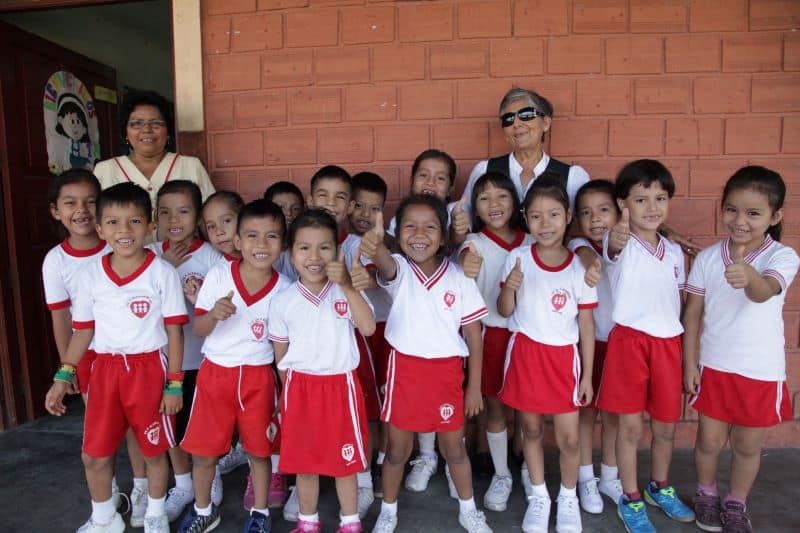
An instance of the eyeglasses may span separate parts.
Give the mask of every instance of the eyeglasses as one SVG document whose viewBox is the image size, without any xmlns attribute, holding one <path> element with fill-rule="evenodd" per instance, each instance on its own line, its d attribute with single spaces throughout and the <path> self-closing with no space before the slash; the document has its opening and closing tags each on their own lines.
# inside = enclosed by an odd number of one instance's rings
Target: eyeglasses
<svg viewBox="0 0 800 533">
<path fill-rule="evenodd" d="M 145 126 L 149 126 L 153 130 L 159 130 L 166 126 L 166 122 L 162 120 L 143 120 L 137 119 L 128 121 L 127 126 L 132 129 L 137 130 L 143 129 Z"/>
<path fill-rule="evenodd" d="M 526 107 L 518 110 L 519 111 L 505 113 L 500 116 L 500 123 L 503 128 L 508 127 L 514 124 L 516 118 L 518 117 L 521 121 L 526 122 L 533 120 L 537 117 L 543 117 L 547 116 L 543 112 L 539 111 L 533 107 Z"/>
</svg>

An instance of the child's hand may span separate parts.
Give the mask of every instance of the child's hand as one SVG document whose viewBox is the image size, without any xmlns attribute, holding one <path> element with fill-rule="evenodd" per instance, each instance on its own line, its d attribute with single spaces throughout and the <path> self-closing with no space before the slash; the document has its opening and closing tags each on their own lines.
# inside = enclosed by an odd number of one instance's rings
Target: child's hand
<svg viewBox="0 0 800 533">
<path fill-rule="evenodd" d="M 57 416 L 61 416 L 66 413 L 66 408 L 63 403 L 63 399 L 70 385 L 63 381 L 55 380 L 46 395 L 45 402 L 46 410 L 50 413 Z"/>
<path fill-rule="evenodd" d="M 660 233 L 673 243 L 680 245 L 683 250 L 687 255 L 696 256 L 701 248 L 690 240 L 689 238 L 683 236 L 673 229 L 663 224 L 659 229 Z"/>
<path fill-rule="evenodd" d="M 211 311 L 211 314 L 214 319 L 218 321 L 222 321 L 226 320 L 236 312 L 236 307 L 232 302 L 234 291 L 230 291 L 225 297 L 218 299 Z"/>
<path fill-rule="evenodd" d="M 521 268 L 521 258 L 517 256 L 514 267 L 507 277 L 504 285 L 515 291 L 521 287 L 523 281 L 524 275 Z"/>
<path fill-rule="evenodd" d="M 693 367 L 684 369 L 683 384 L 685 393 L 696 394 L 699 392 L 701 378 L 699 368 L 696 366 L 691 366 Z"/>
<path fill-rule="evenodd" d="M 464 199 L 457 201 L 450 214 L 451 216 L 451 228 L 456 235 L 466 235 L 469 230 L 469 216 L 464 207 Z"/>
<path fill-rule="evenodd" d="M 384 225 L 382 212 L 378 212 L 376 215 L 374 227 L 363 235 L 359 247 L 359 253 L 365 257 L 372 259 L 374 258 L 378 248 L 383 245 L 384 235 Z"/>
<path fill-rule="evenodd" d="M 483 260 L 482 257 L 476 248 L 473 242 L 469 242 L 463 252 L 462 267 L 465 275 L 469 278 L 475 279 L 479 275 Z"/>
<path fill-rule="evenodd" d="M 371 284 L 371 276 L 368 270 L 361 262 L 361 255 L 359 251 L 357 251 L 354 256 L 350 272 L 351 284 L 355 290 L 360 291 L 370 288 Z"/>
<path fill-rule="evenodd" d="M 326 264 L 326 271 L 328 279 L 332 282 L 342 286 L 351 285 L 350 277 L 346 267 L 344 254 L 344 250 L 340 246 L 336 261 L 331 261 Z"/>
<path fill-rule="evenodd" d="M 630 237 L 630 217 L 628 208 L 623 208 L 621 217 L 617 224 L 611 229 L 609 240 L 609 248 L 620 251 L 624 249 Z"/>
<path fill-rule="evenodd" d="M 197 295 L 200 288 L 203 282 L 196 277 L 192 276 L 186 279 L 186 281 L 183 286 L 183 291 L 186 298 L 192 305 L 196 305 Z"/>
<path fill-rule="evenodd" d="M 162 258 L 176 268 L 188 259 L 188 254 L 189 247 L 183 242 L 176 244 L 170 242 L 170 246 L 168 250 L 162 254 Z"/>
<path fill-rule="evenodd" d="M 473 387 L 468 386 L 465 395 L 464 403 L 465 405 L 465 416 L 470 417 L 477 416 L 484 407 L 482 396 L 480 390 Z"/>
<path fill-rule="evenodd" d="M 737 245 L 731 251 L 731 255 L 733 263 L 727 266 L 725 270 L 725 277 L 730 286 L 735 289 L 745 289 L 752 281 L 754 276 L 759 276 L 754 268 L 745 262 L 745 245 Z"/>
<path fill-rule="evenodd" d="M 582 406 L 588 406 L 592 401 L 594 393 L 592 383 L 590 378 L 587 376 L 582 378 L 579 385 L 579 400 Z"/>
<path fill-rule="evenodd" d="M 601 281 L 602 277 L 602 265 L 600 259 L 596 258 L 592 264 L 585 271 L 584 282 L 590 287 L 594 287 Z"/>
<path fill-rule="evenodd" d="M 168 416 L 174 415 L 182 409 L 183 405 L 183 399 L 181 395 L 164 394 L 162 396 L 162 400 L 160 405 L 159 412 Z"/>
</svg>

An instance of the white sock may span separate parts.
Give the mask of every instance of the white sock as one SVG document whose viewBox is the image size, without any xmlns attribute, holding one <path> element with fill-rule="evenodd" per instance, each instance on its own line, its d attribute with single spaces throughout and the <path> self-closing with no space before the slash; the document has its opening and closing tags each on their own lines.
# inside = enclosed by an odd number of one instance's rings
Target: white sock
<svg viewBox="0 0 800 533">
<path fill-rule="evenodd" d="M 116 511 L 115 507 L 111 498 L 106 501 L 102 502 L 91 501 L 92 508 L 92 512 L 91 516 L 92 520 L 100 524 L 109 524 L 113 518 Z"/>
<path fill-rule="evenodd" d="M 280 456 L 279 454 L 272 454 L 271 457 L 271 463 L 272 473 L 275 474 L 279 472 L 279 468 Z"/>
<path fill-rule="evenodd" d="M 600 472 L 600 477 L 601 481 L 608 481 L 618 479 L 618 466 L 609 466 L 605 464 L 601 463 Z"/>
<path fill-rule="evenodd" d="M 133 486 L 136 490 L 136 488 L 141 489 L 146 491 L 148 487 L 148 483 L 147 478 L 133 478 Z"/>
<path fill-rule="evenodd" d="M 506 476 L 510 477 L 511 475 L 508 465 L 508 436 L 507 429 L 496 433 L 486 432 L 489 449 L 497 476 Z"/>
<path fill-rule="evenodd" d="M 253 512 L 257 512 L 262 514 L 266 516 L 269 516 L 269 512 L 268 508 L 260 509 L 254 507 L 251 509 L 251 513 Z"/>
<path fill-rule="evenodd" d="M 384 500 L 381 504 L 381 514 L 385 511 L 393 516 L 397 515 L 398 506 L 398 502 L 389 503 Z"/>
<path fill-rule="evenodd" d="M 566 488 L 562 483 L 560 486 L 559 496 L 562 496 L 577 497 L 577 495 L 576 488 L 571 488 L 573 489 Z"/>
<path fill-rule="evenodd" d="M 202 508 L 198 507 L 195 502 L 194 508 L 198 516 L 210 516 L 212 511 L 212 505 L 210 502 L 209 504 L 206 508 Z"/>
<path fill-rule="evenodd" d="M 595 476 L 592 463 L 588 465 L 580 465 L 578 475 L 578 481 L 582 483 L 589 481 L 595 478 Z"/>
<path fill-rule="evenodd" d="M 175 474 L 175 487 L 185 491 L 193 491 L 191 472 L 183 474 Z"/>
<path fill-rule="evenodd" d="M 539 497 L 550 498 L 549 493 L 544 483 L 536 485 L 532 483 L 531 488 L 532 486 L 532 495 Z"/>
<path fill-rule="evenodd" d="M 356 523 L 360 522 L 360 519 L 357 513 L 356 514 L 350 515 L 341 515 L 340 518 L 340 525 L 343 525 L 351 523 Z"/>
<path fill-rule="evenodd" d="M 476 510 L 476 506 L 473 498 L 470 498 L 466 500 L 459 499 L 459 510 L 460 514 L 464 515 L 471 512 Z"/>
<path fill-rule="evenodd" d="M 436 457 L 435 446 L 435 438 L 436 436 L 434 432 L 427 433 L 418 433 L 419 449 L 420 455 L 427 457 Z"/>
<path fill-rule="evenodd" d="M 384 463 L 385 457 L 385 452 L 381 452 L 379 451 L 377 455 L 377 459 L 376 461 L 378 465 L 382 465 Z"/>
<path fill-rule="evenodd" d="M 145 517 L 157 517 L 165 514 L 165 503 L 166 497 L 157 498 L 153 498 L 148 495 L 148 502 L 146 510 Z"/>
<path fill-rule="evenodd" d="M 301 513 L 298 513 L 298 520 L 301 520 L 314 523 L 319 522 L 319 514 L 315 512 L 314 514 L 310 515 L 305 515 Z"/>
<path fill-rule="evenodd" d="M 373 489 L 373 484 L 370 470 L 366 471 L 357 473 L 357 484 L 358 488 L 366 488 Z"/>
</svg>

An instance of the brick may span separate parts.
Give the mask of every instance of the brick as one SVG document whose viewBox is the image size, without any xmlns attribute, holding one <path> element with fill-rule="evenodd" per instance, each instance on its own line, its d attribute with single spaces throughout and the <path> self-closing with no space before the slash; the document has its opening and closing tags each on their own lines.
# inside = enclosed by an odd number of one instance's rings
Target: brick
<svg viewBox="0 0 800 533">
<path fill-rule="evenodd" d="M 257 9 L 260 10 L 276 10 L 297 7 L 305 7 L 309 5 L 309 0 L 258 0 Z"/>
<path fill-rule="evenodd" d="M 286 13 L 286 47 L 311 47 L 336 45 L 338 41 L 338 9 L 312 9 L 311 10 L 295 11 Z"/>
<path fill-rule="evenodd" d="M 688 78 L 639 78 L 634 81 L 634 106 L 636 114 L 649 114 L 658 113 L 662 114 L 679 113 L 688 113 L 691 109 L 691 95 L 692 91 L 691 82 Z"/>
<path fill-rule="evenodd" d="M 391 45 L 379 45 L 372 48 L 372 75 L 374 81 L 397 80 L 416 80 L 425 78 L 425 44 L 393 44 Z"/>
<path fill-rule="evenodd" d="M 781 122 L 781 117 L 752 117 L 730 118 L 726 119 L 725 136 L 725 154 L 770 154 L 779 152 L 780 148 Z"/>
<path fill-rule="evenodd" d="M 511 146 L 504 132 L 497 121 L 489 121 L 489 154 L 492 155 L 507 153 L 511 150 Z M 546 135 L 546 140 L 549 144 L 550 135 Z"/>
<path fill-rule="evenodd" d="M 219 54 L 228 53 L 230 49 L 231 18 L 227 17 L 206 17 L 202 22 L 202 46 L 204 55 Z"/>
<path fill-rule="evenodd" d="M 378 43 L 394 41 L 395 11 L 394 6 L 372 6 L 370 7 L 362 7 L 346 8 L 341 10 L 342 20 L 342 37 L 344 44 Z"/>
<path fill-rule="evenodd" d="M 620 156 L 653 156 L 662 154 L 664 126 L 664 121 L 660 119 L 611 119 L 609 123 L 609 155 Z"/>
<path fill-rule="evenodd" d="M 365 2 L 365 0 L 311 0 L 312 6 L 338 6 L 359 5 L 363 5 Z"/>
<path fill-rule="evenodd" d="M 599 37 L 587 36 L 571 36 L 569 37 L 555 38 L 548 40 L 548 73 L 601 73 L 602 41 Z"/>
<path fill-rule="evenodd" d="M 236 124 L 239 129 L 248 128 L 282 126 L 286 125 L 287 101 L 285 90 L 274 89 L 269 91 L 254 93 L 242 93 L 236 96 Z"/>
<path fill-rule="evenodd" d="M 398 6 L 399 38 L 402 42 L 414 41 L 427 41 L 452 40 L 454 36 L 453 15 L 453 6 L 448 4 L 413 4 Z"/>
<path fill-rule="evenodd" d="M 590 179 L 606 179 L 613 182 L 621 167 L 622 167 L 623 161 L 614 159 L 593 159 L 581 158 L 580 165 L 586 170 L 590 177 Z"/>
<path fill-rule="evenodd" d="M 735 171 L 747 164 L 746 159 L 740 158 L 728 158 L 724 159 L 699 159 L 690 161 L 690 181 L 689 194 L 692 196 L 703 196 L 707 197 L 720 198 L 725 183 Z"/>
<path fill-rule="evenodd" d="M 394 124 L 390 125 L 375 125 L 376 159 L 384 161 L 413 161 L 417 155 L 431 146 L 430 141 L 429 126 L 425 124 Z"/>
<path fill-rule="evenodd" d="M 785 182 L 790 195 L 796 195 L 800 194 L 800 158 L 791 158 L 770 156 L 762 158 L 751 158 L 748 164 L 765 166 L 781 174 Z M 799 241 L 795 249 L 800 249 L 800 243 Z"/>
<path fill-rule="evenodd" d="M 290 93 L 290 118 L 292 123 L 299 124 L 331 122 L 341 122 L 341 97 L 340 90 L 336 88 L 306 88 L 295 90 Z"/>
<path fill-rule="evenodd" d="M 795 0 L 750 0 L 749 23 L 749 27 L 751 31 L 760 30 L 795 30 L 800 24 L 800 4 Z"/>
<path fill-rule="evenodd" d="M 752 33 L 739 35 L 729 36 L 723 39 L 723 48 L 722 61 L 723 71 L 730 72 L 753 72 L 776 71 L 781 69 L 783 44 L 781 35 L 768 33 Z"/>
<path fill-rule="evenodd" d="M 675 197 L 687 197 L 689 189 L 689 160 L 685 159 L 680 159 L 660 158 L 660 160 L 670 172 L 673 177 L 676 186 L 675 191 Z"/>
<path fill-rule="evenodd" d="M 233 96 L 230 94 L 207 94 L 204 99 L 205 101 L 205 121 L 207 129 L 212 130 L 225 130 L 234 128 L 234 107 Z"/>
<path fill-rule="evenodd" d="M 272 168 L 249 170 L 243 170 L 239 171 L 239 175 L 237 191 L 246 203 L 263 197 L 263 194 L 270 185 L 278 181 L 284 180 L 288 180 L 289 174 L 288 169 Z"/>
<path fill-rule="evenodd" d="M 554 119 L 551 131 L 551 151 L 560 157 L 577 156 L 605 155 L 607 143 L 607 124 L 605 119 L 586 119 L 576 120 Z"/>
<path fill-rule="evenodd" d="M 314 50 L 314 70 L 316 82 L 321 85 L 330 84 L 361 83 L 369 81 L 369 48 L 348 48 L 323 48 Z"/>
<path fill-rule="evenodd" d="M 681 35 L 667 36 L 665 40 L 666 62 L 666 72 L 715 72 L 720 70 L 721 64 L 721 39 L 714 35 L 688 35 Z"/>
<path fill-rule="evenodd" d="M 455 123 L 437 124 L 433 126 L 433 146 L 446 152 L 455 158 L 483 158 L 488 157 L 488 125 L 484 122 L 479 123 Z"/>
<path fill-rule="evenodd" d="M 746 31 L 748 27 L 748 0 L 691 0 L 690 7 L 690 31 L 695 32 L 724 31 Z"/>
<path fill-rule="evenodd" d="M 788 209 L 784 209 L 784 216 L 782 220 L 782 225 L 783 235 L 800 235 L 800 210 L 790 208 Z M 792 206 L 792 199 L 794 201 L 794 205 L 798 205 L 796 204 L 797 197 L 793 199 L 790 196 L 789 201 L 784 203 Z M 793 344 L 791 345 L 787 344 L 788 347 L 797 348 L 797 344 Z M 798 385 L 800 385 L 800 381 L 798 381 Z"/>
<path fill-rule="evenodd" d="M 373 132 L 370 126 L 327 128 L 318 130 L 319 154 L 319 163 L 333 163 L 337 164 L 359 162 L 369 162 L 373 160 Z"/>
<path fill-rule="evenodd" d="M 289 50 L 278 52 L 269 52 L 262 55 L 262 87 L 284 87 L 310 85 L 313 80 L 313 55 L 311 50 Z"/>
<path fill-rule="evenodd" d="M 782 77 L 754 77 L 752 84 L 752 112 L 793 112 L 800 111 L 800 76 L 786 76 Z"/>
<path fill-rule="evenodd" d="M 317 162 L 317 152 L 316 129 L 289 129 L 287 130 L 270 130 L 265 133 L 264 151 L 266 163 L 271 165 L 280 164 L 312 164 Z"/>
<path fill-rule="evenodd" d="M 669 225 L 682 234 L 689 236 L 713 234 L 715 229 L 715 222 L 717 218 L 716 203 L 714 199 L 698 199 L 694 198 L 688 199 L 673 198 L 670 202 L 668 221 Z"/>
<path fill-rule="evenodd" d="M 421 119 L 452 118 L 453 114 L 453 85 L 448 82 L 431 82 L 425 83 L 404 84 L 400 86 L 400 120 Z"/>
<path fill-rule="evenodd" d="M 701 119 L 685 118 L 676 118 L 666 120 L 666 155 L 714 155 L 723 153 L 723 120 L 716 118 Z"/>
<path fill-rule="evenodd" d="M 613 74 L 660 73 L 662 69 L 663 41 L 661 37 L 647 36 L 627 36 L 623 37 L 611 37 L 606 40 L 606 73 Z"/>
<path fill-rule="evenodd" d="M 473 42 L 450 44 L 438 44 L 430 46 L 430 73 L 432 79 L 440 79 L 482 77 L 488 72 L 488 56 L 485 42 Z"/>
<path fill-rule="evenodd" d="M 788 116 L 783 118 L 782 152 L 787 153 L 800 153 L 800 116 Z"/>
<path fill-rule="evenodd" d="M 693 95 L 694 113 L 739 113 L 747 111 L 750 93 L 750 79 L 746 77 L 731 77 L 720 76 L 716 77 L 698 78 L 694 80 Z"/>
<path fill-rule="evenodd" d="M 208 76 L 210 91 L 250 90 L 260 88 L 260 57 L 256 55 L 236 54 L 238 55 L 212 56 L 208 58 Z"/>
<path fill-rule="evenodd" d="M 282 48 L 282 18 L 280 14 L 251 15 L 234 16 L 231 38 L 231 51 L 236 52 L 269 49 Z"/>
<path fill-rule="evenodd" d="M 457 13 L 459 38 L 500 37 L 511 36 L 511 7 L 507 0 L 502 1 L 464 1 L 458 2 L 458 9 Z"/>
<path fill-rule="evenodd" d="M 513 86 L 509 80 L 494 80 L 482 81 L 469 81 L 459 82 L 457 86 L 456 111 L 456 117 L 489 117 L 494 118 L 498 116 L 498 106 L 503 95 Z"/>
<path fill-rule="evenodd" d="M 784 54 L 783 67 L 785 71 L 795 71 L 800 70 L 800 35 L 793 33 L 784 35 Z"/>
<path fill-rule="evenodd" d="M 626 0 L 576 0 L 573 4 L 573 24 L 572 29 L 574 33 L 624 33 L 626 29 Z"/>
<path fill-rule="evenodd" d="M 252 131 L 254 132 L 242 132 L 220 133 L 214 135 L 213 140 L 214 163 L 218 167 L 250 166 L 263 164 L 263 137 L 261 132 Z"/>
<path fill-rule="evenodd" d="M 207 0 L 203 3 L 206 8 L 206 15 L 212 15 L 231 14 L 256 11 L 256 0 Z"/>
<path fill-rule="evenodd" d="M 236 191 L 238 188 L 238 184 L 237 171 L 213 171 L 211 174 L 211 180 L 217 190 L 231 190 Z"/>
<path fill-rule="evenodd" d="M 304 192 L 310 191 L 310 182 L 311 178 L 316 171 L 319 170 L 319 166 L 313 166 L 309 167 L 293 167 L 289 169 L 290 181 L 294 183 Z"/>
<path fill-rule="evenodd" d="M 543 59 L 544 46 L 542 39 L 532 38 L 515 38 L 511 39 L 493 40 L 490 44 L 490 75 L 493 77 L 539 75 L 543 73 L 544 66 Z"/>
<path fill-rule="evenodd" d="M 350 121 L 394 120 L 397 116 L 397 88 L 393 85 L 378 86 L 350 87 L 345 89 L 345 120 Z"/>
<path fill-rule="evenodd" d="M 635 33 L 654 33 L 683 32 L 687 30 L 688 13 L 686 0 L 630 0 L 630 32 Z"/>
<path fill-rule="evenodd" d="M 546 97 L 551 103 L 554 109 L 555 115 L 559 117 L 575 113 L 575 80 L 568 78 L 538 77 L 536 78 L 522 78 L 513 80 L 514 85 L 530 89 Z"/>
<path fill-rule="evenodd" d="M 601 78 L 590 78 L 577 80 L 577 100 L 576 115 L 626 115 L 630 112 L 631 92 L 630 79 L 610 78 L 603 77 Z"/>
<path fill-rule="evenodd" d="M 514 21 L 513 36 L 566 35 L 568 31 L 569 5 L 567 0 L 514 0 Z"/>
</svg>

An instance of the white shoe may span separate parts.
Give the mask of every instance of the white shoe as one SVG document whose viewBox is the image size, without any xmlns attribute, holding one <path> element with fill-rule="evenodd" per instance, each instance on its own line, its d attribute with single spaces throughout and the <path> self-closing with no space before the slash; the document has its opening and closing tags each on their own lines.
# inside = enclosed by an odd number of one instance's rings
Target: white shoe
<svg viewBox="0 0 800 533">
<path fill-rule="evenodd" d="M 124 533 L 125 529 L 125 525 L 120 514 L 115 512 L 114 516 L 110 522 L 106 524 L 101 524 L 92 520 L 92 517 L 78 529 L 76 533 Z"/>
<path fill-rule="evenodd" d="M 289 496 L 283 507 L 283 519 L 290 522 L 297 522 L 299 513 L 299 503 L 296 486 L 289 486 Z"/>
<path fill-rule="evenodd" d="M 580 502 L 580 507 L 586 512 L 592 514 L 602 514 L 604 506 L 602 498 L 598 490 L 598 478 L 593 478 L 585 482 L 578 482 L 577 487 L 577 491 Z"/>
<path fill-rule="evenodd" d="M 530 499 L 533 493 L 532 485 L 527 464 L 523 462 L 521 470 L 521 481 L 526 499 Z"/>
<path fill-rule="evenodd" d="M 451 476 L 449 469 L 449 465 L 446 465 L 445 472 L 446 477 L 448 485 L 449 496 L 453 499 L 459 499 L 458 493 Z"/>
<path fill-rule="evenodd" d="M 191 503 L 195 498 L 193 489 L 188 491 L 174 486 L 168 493 L 166 498 L 165 507 L 166 514 L 169 522 L 173 522 L 180 517 L 187 505 Z"/>
<path fill-rule="evenodd" d="M 368 511 L 374 501 L 374 493 L 372 487 L 358 487 L 357 492 L 357 506 L 359 518 L 364 518 Z"/>
<path fill-rule="evenodd" d="M 495 474 L 492 478 L 490 485 L 484 497 L 484 508 L 494 511 L 501 512 L 506 510 L 508 500 L 512 491 L 512 478 L 509 476 L 499 476 Z"/>
<path fill-rule="evenodd" d="M 551 505 L 551 501 L 549 497 L 534 496 L 528 497 L 528 505 L 523 520 L 522 527 L 522 531 L 526 533 L 548 533 L 549 518 Z"/>
<path fill-rule="evenodd" d="M 131 512 L 130 519 L 130 527 L 137 528 L 143 527 L 147 503 L 148 490 L 146 486 L 143 488 L 134 487 L 130 495 Z"/>
<path fill-rule="evenodd" d="M 398 519 L 396 514 L 392 514 L 386 511 L 382 510 L 378 517 L 374 527 L 371 533 L 391 533 L 395 531 L 398 523 Z"/>
<path fill-rule="evenodd" d="M 476 509 L 475 509 L 465 514 L 459 513 L 459 523 L 464 529 L 470 533 L 492 533 L 492 529 L 488 527 L 484 513 Z"/>
<path fill-rule="evenodd" d="M 211 499 L 212 503 L 218 507 L 220 506 L 223 499 L 223 485 L 220 473 L 218 471 L 212 481 L 211 490 Z"/>
<path fill-rule="evenodd" d="M 247 455 L 242 447 L 241 443 L 238 443 L 232 447 L 228 453 L 220 458 L 218 462 L 218 468 L 220 473 L 224 475 L 230 473 L 238 467 L 248 462 Z"/>
<path fill-rule="evenodd" d="M 163 515 L 152 517 L 145 517 L 144 522 L 144 533 L 170 533 L 169 521 L 166 514 L 161 514 Z"/>
<path fill-rule="evenodd" d="M 604 480 L 600 480 L 598 484 L 599 492 L 612 500 L 616 505 L 623 493 L 623 489 L 620 480 L 618 479 Z"/>
<path fill-rule="evenodd" d="M 582 533 L 582 525 L 580 512 L 580 508 L 577 496 L 562 496 L 557 497 L 557 506 L 556 533 Z"/>
<path fill-rule="evenodd" d="M 410 491 L 415 492 L 422 492 L 427 489 L 430 478 L 436 473 L 438 464 L 438 458 L 420 455 L 411 461 L 412 469 L 406 477 L 405 482 L 405 488 Z"/>
</svg>

